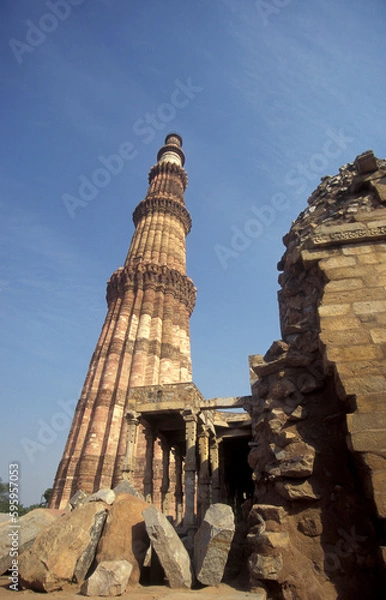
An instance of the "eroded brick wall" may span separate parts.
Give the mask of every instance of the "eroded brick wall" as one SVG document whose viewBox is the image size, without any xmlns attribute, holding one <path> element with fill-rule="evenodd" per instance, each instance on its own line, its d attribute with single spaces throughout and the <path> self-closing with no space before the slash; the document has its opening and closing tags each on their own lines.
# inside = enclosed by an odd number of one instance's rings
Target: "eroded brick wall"
<svg viewBox="0 0 386 600">
<path fill-rule="evenodd" d="M 249 513 L 250 579 L 252 588 L 265 586 L 270 598 L 312 600 L 347 598 L 379 599 L 385 595 L 384 564 L 385 543 L 386 439 L 386 212 L 382 204 L 385 200 L 386 162 L 377 160 L 370 152 L 350 164 L 344 165 L 337 176 L 325 178 L 309 200 L 309 206 L 299 217 L 284 240 L 287 249 L 279 265 L 281 289 L 279 299 L 282 340 L 274 343 L 264 357 L 258 355 L 251 357 L 253 436 L 249 462 L 254 471 L 255 489 L 254 505 Z"/>
</svg>

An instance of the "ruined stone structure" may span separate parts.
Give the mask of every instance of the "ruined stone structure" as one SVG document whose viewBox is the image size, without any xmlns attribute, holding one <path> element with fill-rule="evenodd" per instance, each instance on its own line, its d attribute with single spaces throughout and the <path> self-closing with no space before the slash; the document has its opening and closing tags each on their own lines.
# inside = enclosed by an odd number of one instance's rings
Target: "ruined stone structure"
<svg viewBox="0 0 386 600">
<path fill-rule="evenodd" d="M 384 571 L 386 556 L 386 272 L 386 161 L 376 159 L 370 150 L 341 168 L 337 176 L 324 178 L 309 200 L 309 206 L 297 219 L 284 240 L 286 251 L 279 265 L 281 290 L 279 296 L 282 340 L 274 343 L 264 357 L 259 355 L 250 357 L 252 392 L 253 439 L 249 459 L 255 483 L 254 505 L 249 514 L 250 576 L 252 588 L 264 584 L 274 599 L 326 600 L 340 598 L 374 600 L 385 596 Z"/>
<path fill-rule="evenodd" d="M 108 313 L 91 362 L 56 478 L 51 503 L 51 507 L 63 507 L 79 488 L 88 494 L 102 487 L 113 487 L 126 478 L 150 501 L 161 507 L 165 514 L 173 516 L 176 524 L 194 527 L 202 518 L 210 503 L 224 500 L 239 507 L 251 490 L 251 473 L 247 464 L 248 442 L 250 438 L 250 417 L 244 413 L 222 413 L 214 409 L 244 406 L 245 398 L 214 399 L 207 402 L 192 381 L 189 326 L 189 319 L 195 305 L 196 289 L 186 274 L 186 237 L 191 227 L 191 218 L 183 200 L 187 182 L 181 136 L 169 133 L 157 156 L 157 164 L 150 169 L 148 193 L 133 212 L 135 231 L 124 266 L 112 274 L 107 286 Z M 241 469 L 237 462 L 239 455 L 242 459 Z"/>
</svg>

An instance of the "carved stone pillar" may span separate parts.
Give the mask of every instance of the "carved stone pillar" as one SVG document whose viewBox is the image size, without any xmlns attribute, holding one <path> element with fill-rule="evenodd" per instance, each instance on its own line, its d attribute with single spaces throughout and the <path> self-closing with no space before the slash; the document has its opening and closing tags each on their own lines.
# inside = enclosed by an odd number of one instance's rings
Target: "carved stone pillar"
<svg viewBox="0 0 386 600">
<path fill-rule="evenodd" d="M 210 440 L 210 456 L 211 478 L 211 503 L 217 503 L 221 501 L 220 494 L 220 485 L 219 462 L 219 441 L 214 435 Z"/>
<path fill-rule="evenodd" d="M 185 434 L 186 446 L 185 479 L 185 504 L 184 525 L 187 527 L 195 527 L 195 481 L 197 468 L 196 463 L 197 426 L 197 417 L 191 408 L 187 408 L 182 413 L 186 426 Z"/>
<path fill-rule="evenodd" d="M 175 465 L 175 504 L 176 518 L 175 525 L 177 526 L 181 524 L 183 519 L 183 495 L 182 472 L 182 455 L 180 447 L 175 447 L 174 451 Z"/>
<path fill-rule="evenodd" d="M 209 432 L 207 428 L 203 426 L 198 438 L 199 461 L 198 484 L 198 498 L 197 502 L 199 523 L 201 523 L 210 504 L 210 481 L 209 458 Z"/>
<path fill-rule="evenodd" d="M 139 421 L 140 414 L 135 411 L 130 411 L 126 413 L 127 429 L 127 437 L 126 454 L 124 463 L 122 469 L 122 478 L 132 483 L 133 478 L 133 474 L 135 469 L 135 447 L 137 438 Z"/>
<path fill-rule="evenodd" d="M 153 462 L 154 450 L 155 436 L 153 430 L 148 424 L 145 428 L 146 449 L 145 458 L 144 483 L 144 494 L 146 502 L 152 502 L 153 498 Z"/>
<path fill-rule="evenodd" d="M 170 507 L 169 504 L 169 498 L 170 478 L 169 474 L 170 464 L 170 444 L 165 438 L 160 436 L 161 445 L 162 451 L 162 473 L 161 496 L 161 507 L 163 514 L 168 515 Z"/>
</svg>

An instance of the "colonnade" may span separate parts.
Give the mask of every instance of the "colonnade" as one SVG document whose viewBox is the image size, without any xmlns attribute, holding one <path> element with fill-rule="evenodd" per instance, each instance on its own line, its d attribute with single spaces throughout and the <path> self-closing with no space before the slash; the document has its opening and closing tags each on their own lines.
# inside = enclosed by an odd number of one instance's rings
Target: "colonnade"
<svg viewBox="0 0 386 600">
<path fill-rule="evenodd" d="M 204 415 L 199 409 L 188 407 L 174 412 L 181 417 L 181 428 L 177 433 L 164 431 L 162 427 L 163 421 L 162 415 L 158 414 L 156 420 L 151 413 L 143 413 L 132 410 L 126 414 L 127 426 L 127 442 L 126 455 L 122 470 L 123 478 L 139 487 L 147 501 L 157 504 L 165 515 L 172 515 L 176 526 L 182 525 L 187 529 L 192 528 L 201 522 L 210 504 L 220 501 L 219 450 L 219 441 L 207 410 Z M 155 470 L 157 447 L 161 449 L 160 477 L 156 477 Z M 138 455 L 139 439 L 141 435 L 144 440 L 144 455 L 141 459 Z M 160 484 L 156 490 L 156 483 Z"/>
</svg>

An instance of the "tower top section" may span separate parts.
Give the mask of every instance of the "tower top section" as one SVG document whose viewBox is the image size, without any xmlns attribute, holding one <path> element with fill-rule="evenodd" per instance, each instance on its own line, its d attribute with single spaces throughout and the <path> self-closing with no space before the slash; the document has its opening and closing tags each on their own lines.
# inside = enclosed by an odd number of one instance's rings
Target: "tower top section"
<svg viewBox="0 0 386 600">
<path fill-rule="evenodd" d="M 179 134 L 175 133 L 169 133 L 166 137 L 163 145 L 158 152 L 157 157 L 157 162 L 170 162 L 176 164 L 181 167 L 183 167 L 185 162 L 185 157 L 184 153 L 182 149 L 182 138 Z"/>
</svg>

